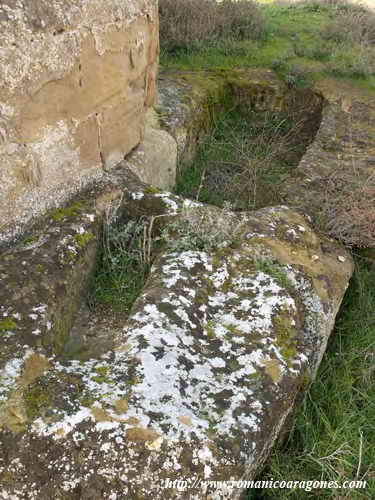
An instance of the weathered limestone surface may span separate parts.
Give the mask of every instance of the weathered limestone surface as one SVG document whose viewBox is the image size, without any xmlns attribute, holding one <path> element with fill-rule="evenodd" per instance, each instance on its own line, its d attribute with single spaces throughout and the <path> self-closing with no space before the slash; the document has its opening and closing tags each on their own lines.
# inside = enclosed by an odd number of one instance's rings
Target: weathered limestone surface
<svg viewBox="0 0 375 500">
<path fill-rule="evenodd" d="M 26 345 L 32 348 L 39 348 L 48 355 L 66 353 L 66 344 L 83 296 L 86 294 L 91 273 L 96 263 L 97 254 L 101 244 L 103 221 L 108 224 L 112 219 L 112 209 L 116 208 L 116 213 L 119 218 L 122 212 L 120 200 L 124 199 L 124 189 L 131 190 L 134 182 L 139 183 L 138 178 L 127 169 L 121 167 L 105 172 L 66 206 L 51 211 L 17 244 L 3 251 L 0 255 L 0 368 L 3 369 L 7 362 Z"/>
<path fill-rule="evenodd" d="M 156 187 L 166 190 L 172 190 L 175 186 L 176 182 L 177 164 L 177 145 L 176 141 L 169 132 L 161 127 L 159 118 L 154 109 L 150 109 L 147 114 L 144 137 L 140 145 L 126 157 L 126 165 L 144 182 L 151 184 Z"/>
<path fill-rule="evenodd" d="M 0 243 L 17 235 L 32 218 L 61 203 L 80 190 L 85 182 L 103 169 L 110 169 L 143 139 L 146 110 L 154 103 L 158 50 L 158 27 L 157 0 L 19 0 L 1 0 L 0 5 L 0 232 Z"/>
<path fill-rule="evenodd" d="M 113 220 L 120 221 L 124 215 L 165 215 L 154 220 L 164 227 L 171 222 L 195 220 L 210 227 L 233 227 L 233 233 L 214 250 L 193 249 L 177 252 L 166 246 L 156 259 L 142 294 L 135 303 L 129 319 L 115 331 L 113 348 L 89 359 L 64 359 L 27 340 L 6 362 L 1 371 L 0 496 L 33 499 L 101 499 L 236 498 L 241 491 L 215 490 L 202 484 L 196 489 L 178 490 L 164 487 L 164 481 L 198 477 L 203 480 L 252 478 L 265 459 L 299 393 L 315 376 L 353 267 L 350 255 L 336 242 L 315 234 L 306 218 L 283 206 L 239 214 L 185 200 L 166 192 L 160 192 L 138 181 L 129 171 L 120 168 L 106 175 L 110 187 L 97 203 L 102 207 L 111 203 Z M 4 325 L 1 338 L 17 338 L 17 327 Z M 69 226 L 69 220 L 55 220 L 55 230 Z M 102 318 L 96 323 L 97 335 L 101 335 Z M 12 322 L 21 321 L 12 310 Z M 88 219 L 86 209 L 77 216 Z M 85 234 L 75 230 L 71 220 L 72 234 Z"/>
</svg>

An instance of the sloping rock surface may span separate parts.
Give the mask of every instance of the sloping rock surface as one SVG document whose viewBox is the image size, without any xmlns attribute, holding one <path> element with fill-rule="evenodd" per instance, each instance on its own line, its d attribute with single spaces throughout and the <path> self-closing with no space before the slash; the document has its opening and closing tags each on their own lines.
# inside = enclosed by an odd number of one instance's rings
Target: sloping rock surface
<svg viewBox="0 0 375 500">
<path fill-rule="evenodd" d="M 163 227 L 171 223 L 199 224 L 209 232 L 224 226 L 232 229 L 217 248 L 175 251 L 169 242 L 156 259 L 142 294 L 134 304 L 130 317 L 116 332 L 113 348 L 87 360 L 63 359 L 42 347 L 27 342 L 6 361 L 1 373 L 0 496 L 33 499 L 102 499 L 235 498 L 241 490 L 214 489 L 206 480 L 251 479 L 262 464 L 292 409 L 297 395 L 315 376 L 352 270 L 352 259 L 335 241 L 316 235 L 306 218 L 283 206 L 239 214 L 200 204 L 150 188 L 120 168 L 116 174 L 108 174 L 113 186 L 124 186 L 109 197 L 117 207 L 117 222 L 121 221 L 121 214 L 165 215 L 157 219 Z M 4 328 L 3 337 L 17 336 L 17 329 Z M 187 488 L 178 489 L 174 480 L 190 480 Z M 95 326 L 100 337 L 101 318 Z"/>
</svg>

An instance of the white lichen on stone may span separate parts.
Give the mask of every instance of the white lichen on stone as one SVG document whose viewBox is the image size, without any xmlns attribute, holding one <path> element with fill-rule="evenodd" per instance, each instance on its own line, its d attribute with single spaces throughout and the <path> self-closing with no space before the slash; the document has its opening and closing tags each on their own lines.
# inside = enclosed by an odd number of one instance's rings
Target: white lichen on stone
<svg viewBox="0 0 375 500">
<path fill-rule="evenodd" d="M 14 358 L 8 361 L 0 372 L 0 402 L 6 401 L 8 393 L 15 388 L 17 379 L 21 376 L 25 361 L 34 351 L 28 348 L 22 357 Z"/>
<path fill-rule="evenodd" d="M 142 200 L 140 199 L 144 198 L 144 193 L 142 192 L 132 192 L 131 195 L 132 199 L 137 200 Z"/>
<path fill-rule="evenodd" d="M 177 200 L 173 199 L 174 195 L 172 193 L 166 192 L 162 192 L 164 193 L 155 193 L 154 196 L 158 198 L 161 198 L 171 214 L 176 214 L 180 209 L 180 205 Z"/>
</svg>

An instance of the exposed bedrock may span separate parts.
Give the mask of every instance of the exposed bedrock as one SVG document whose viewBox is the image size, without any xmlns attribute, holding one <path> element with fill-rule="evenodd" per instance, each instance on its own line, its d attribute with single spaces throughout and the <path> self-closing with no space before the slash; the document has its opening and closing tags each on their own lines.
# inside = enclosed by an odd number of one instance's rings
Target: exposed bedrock
<svg viewBox="0 0 375 500">
<path fill-rule="evenodd" d="M 2 359 L 0 403 L 0 495 L 23 499 L 135 498 L 235 498 L 241 491 L 206 488 L 204 480 L 252 479 L 262 465 L 301 392 L 315 376 L 353 268 L 351 256 L 336 242 L 316 234 L 306 218 L 283 206 L 240 214 L 189 201 L 142 184 L 128 169 L 119 167 L 106 175 L 105 182 L 90 193 L 91 206 L 82 200 L 50 215 L 48 227 L 21 245 L 1 270 L 4 285 L 11 293 L 2 297 L 1 325 Z M 196 221 L 214 227 L 233 228 L 226 241 L 213 250 L 161 251 L 155 261 L 143 291 L 134 304 L 129 318 L 111 332 L 111 346 L 91 357 L 61 358 L 59 349 L 77 316 L 77 302 L 69 302 L 70 292 L 85 293 L 81 274 L 90 270 L 101 231 L 97 230 L 104 213 L 112 224 L 129 214 L 156 216 L 160 226 L 177 220 Z M 32 292 L 24 294 L 22 310 L 17 310 L 20 299 L 11 284 L 25 261 L 31 273 L 39 273 Z M 196 478 L 204 481 L 194 489 L 178 490 L 165 480 Z M 106 334 L 101 316 L 95 326 L 98 339 Z M 61 318 L 68 319 L 62 327 Z"/>
</svg>

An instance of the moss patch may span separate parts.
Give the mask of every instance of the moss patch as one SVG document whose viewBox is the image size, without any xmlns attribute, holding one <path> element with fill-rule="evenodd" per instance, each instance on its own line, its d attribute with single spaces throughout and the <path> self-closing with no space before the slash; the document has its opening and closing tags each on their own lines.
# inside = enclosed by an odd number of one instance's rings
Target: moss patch
<svg viewBox="0 0 375 500">
<path fill-rule="evenodd" d="M 209 320 L 204 327 L 204 330 L 208 338 L 211 340 L 216 338 L 215 329 L 215 322 L 211 320 Z"/>
<path fill-rule="evenodd" d="M 77 202 L 70 205 L 67 207 L 58 209 L 54 211 L 50 214 L 50 216 L 55 222 L 59 222 L 63 220 L 65 218 L 67 218 L 75 216 L 79 214 L 83 208 L 82 203 Z"/>
<path fill-rule="evenodd" d="M 95 372 L 98 374 L 91 377 L 92 380 L 98 383 L 102 383 L 109 382 L 110 380 L 110 378 L 108 378 L 108 373 L 109 367 L 105 366 L 101 367 L 99 367 L 95 368 Z"/>
<path fill-rule="evenodd" d="M 29 245 L 38 241 L 39 237 L 39 236 L 36 235 L 32 235 L 25 238 L 22 243 L 25 245 Z"/>
<path fill-rule="evenodd" d="M 14 330 L 17 326 L 16 322 L 12 319 L 8 318 L 5 319 L 0 321 L 0 332 L 5 332 L 10 330 Z"/>
<path fill-rule="evenodd" d="M 162 192 L 161 190 L 154 186 L 150 185 L 145 188 L 144 192 L 148 194 L 158 194 Z"/>
<path fill-rule="evenodd" d="M 52 406 L 53 400 L 48 390 L 48 385 L 43 381 L 43 377 L 39 378 L 32 384 L 30 385 L 24 394 L 24 399 L 27 417 L 30 422 L 42 415 L 44 415 L 47 409 Z"/>
<path fill-rule="evenodd" d="M 273 323 L 275 331 L 276 337 L 276 344 L 280 349 L 281 354 L 286 361 L 289 366 L 291 359 L 295 357 L 297 353 L 296 347 L 297 343 L 295 339 L 297 333 L 295 325 L 289 310 L 284 309 L 284 310 L 279 311 L 277 315 L 273 318 Z"/>
<path fill-rule="evenodd" d="M 289 279 L 284 269 L 277 262 L 273 262 L 269 260 L 257 260 L 256 263 L 256 267 L 258 271 L 261 271 L 275 279 L 281 288 L 291 289 L 293 286 L 292 282 Z"/>
<path fill-rule="evenodd" d="M 94 237 L 93 233 L 91 231 L 87 231 L 81 234 L 78 234 L 74 236 L 74 239 L 77 244 L 81 249 L 85 247 Z"/>
</svg>

